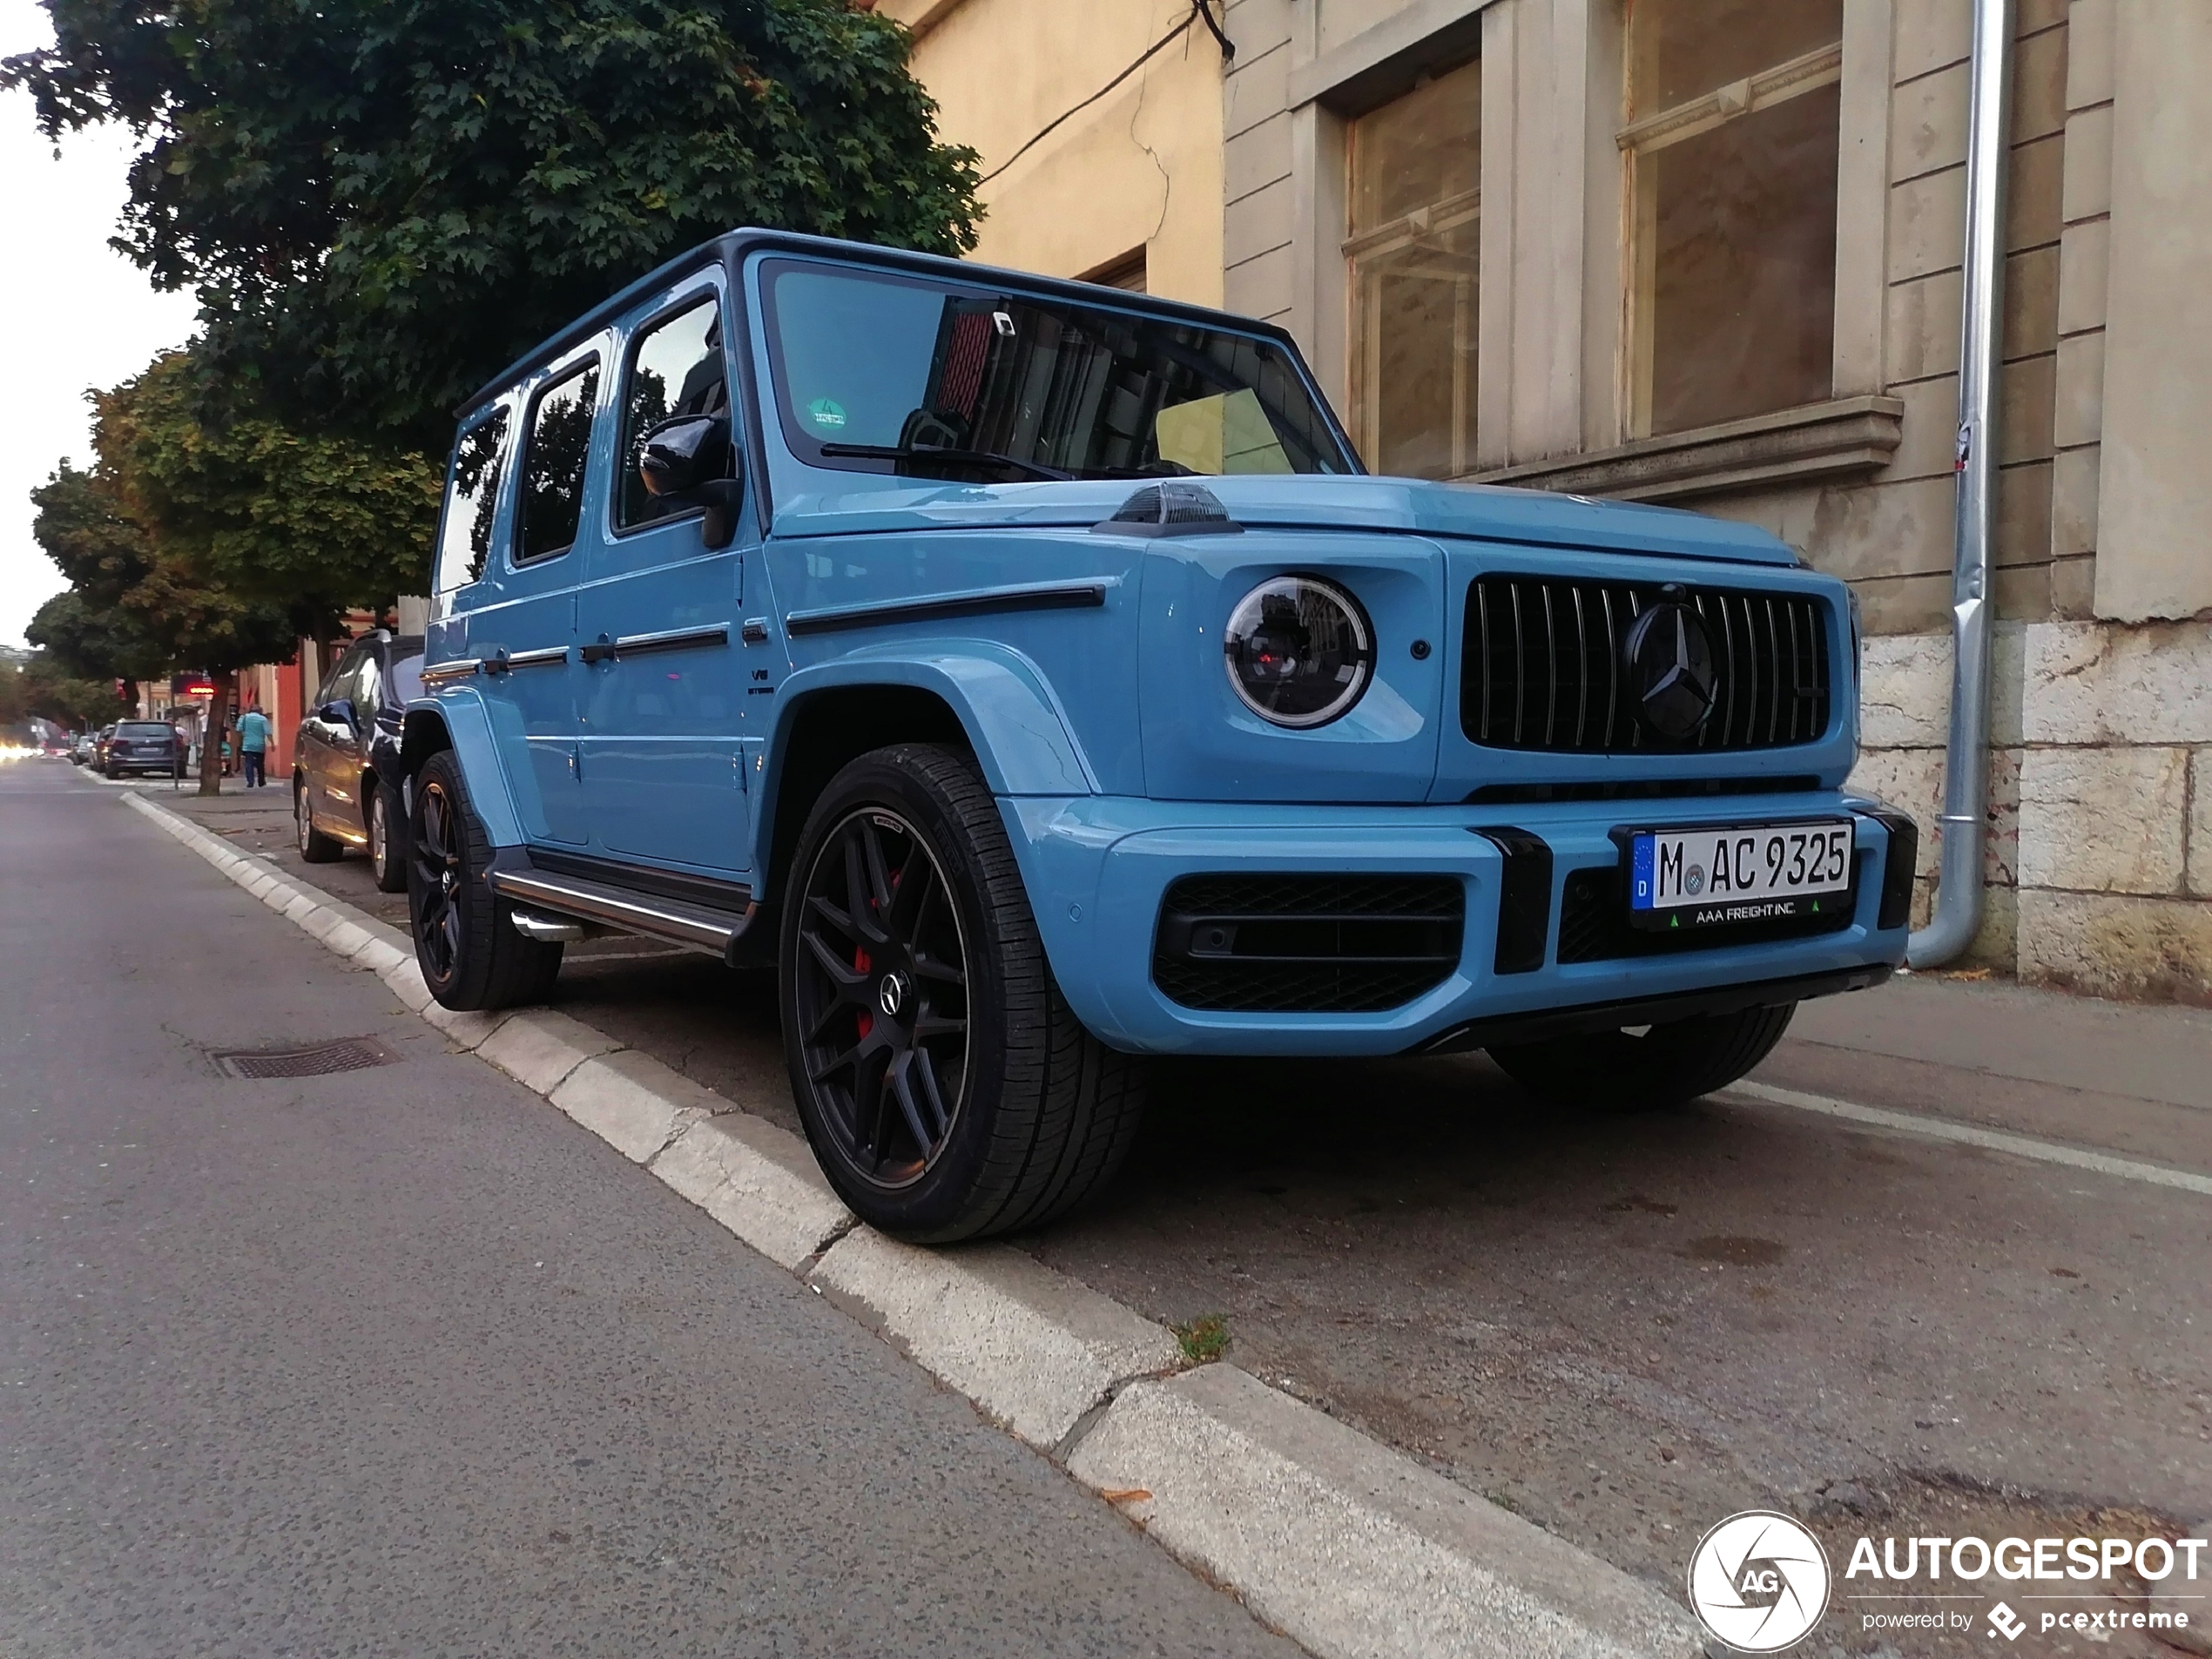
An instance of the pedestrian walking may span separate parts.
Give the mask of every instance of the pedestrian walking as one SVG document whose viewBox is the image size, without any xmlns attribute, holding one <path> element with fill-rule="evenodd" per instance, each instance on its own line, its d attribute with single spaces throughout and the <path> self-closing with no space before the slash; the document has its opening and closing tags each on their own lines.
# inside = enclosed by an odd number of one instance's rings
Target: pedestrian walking
<svg viewBox="0 0 2212 1659">
<path fill-rule="evenodd" d="M 265 785 L 265 757 L 271 730 L 270 723 L 257 707 L 247 709 L 236 724 L 246 788 L 259 788 Z"/>
</svg>

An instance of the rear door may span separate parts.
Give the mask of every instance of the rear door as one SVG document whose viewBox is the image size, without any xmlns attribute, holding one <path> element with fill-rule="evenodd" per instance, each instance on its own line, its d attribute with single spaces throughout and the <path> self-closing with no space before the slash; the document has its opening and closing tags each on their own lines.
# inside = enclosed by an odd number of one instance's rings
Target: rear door
<svg viewBox="0 0 2212 1659">
<path fill-rule="evenodd" d="M 691 274 L 639 307 L 623 327 L 623 374 L 612 404 L 616 432 L 604 509 L 597 509 L 579 603 L 578 733 L 583 796 L 593 839 L 610 853 L 725 876 L 743 873 L 750 863 L 746 784 L 739 753 L 745 698 L 738 638 L 748 535 L 718 550 L 705 546 L 702 512 L 659 501 L 644 490 L 636 465 L 642 438 L 655 424 L 677 415 L 730 415 L 722 271 L 718 267 Z"/>
<path fill-rule="evenodd" d="M 506 777 L 526 833 L 533 839 L 581 845 L 589 838 L 577 776 L 575 697 L 576 585 L 582 574 L 593 489 L 592 452 L 604 388 L 604 337 L 566 354 L 526 382 L 514 445 L 514 501 L 469 597 L 464 652 L 486 664 L 479 679 Z"/>
</svg>

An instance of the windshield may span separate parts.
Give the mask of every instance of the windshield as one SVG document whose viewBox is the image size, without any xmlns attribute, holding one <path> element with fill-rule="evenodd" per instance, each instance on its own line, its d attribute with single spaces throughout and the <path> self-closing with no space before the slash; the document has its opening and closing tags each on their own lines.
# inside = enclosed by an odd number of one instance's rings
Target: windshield
<svg viewBox="0 0 2212 1659">
<path fill-rule="evenodd" d="M 152 738 L 165 738 L 172 736 L 172 729 L 169 725 L 160 723 L 127 722 L 119 725 L 116 729 L 116 735 L 136 739 Z"/>
<path fill-rule="evenodd" d="M 767 335 L 779 419 L 793 454 L 810 465 L 945 478 L 1136 477 L 1260 473 L 1348 473 L 1357 471 L 1288 353 L 1271 341 L 1123 310 L 844 267 L 776 260 L 763 266 Z"/>
</svg>

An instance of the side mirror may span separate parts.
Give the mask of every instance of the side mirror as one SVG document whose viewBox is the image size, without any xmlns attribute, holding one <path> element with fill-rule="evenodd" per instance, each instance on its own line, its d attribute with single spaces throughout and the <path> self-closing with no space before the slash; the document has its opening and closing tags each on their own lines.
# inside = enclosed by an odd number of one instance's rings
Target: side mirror
<svg viewBox="0 0 2212 1659">
<path fill-rule="evenodd" d="M 704 509 L 703 540 L 709 549 L 725 548 L 734 539 L 737 512 L 744 496 L 741 481 L 731 475 L 731 423 L 726 415 L 679 415 L 657 424 L 645 434 L 639 450 L 640 476 L 647 492 L 671 509 Z"/>
<path fill-rule="evenodd" d="M 338 698 L 320 705 L 316 711 L 318 718 L 328 724 L 343 725 L 351 730 L 358 730 L 358 720 L 352 701 L 347 698 Z"/>
</svg>

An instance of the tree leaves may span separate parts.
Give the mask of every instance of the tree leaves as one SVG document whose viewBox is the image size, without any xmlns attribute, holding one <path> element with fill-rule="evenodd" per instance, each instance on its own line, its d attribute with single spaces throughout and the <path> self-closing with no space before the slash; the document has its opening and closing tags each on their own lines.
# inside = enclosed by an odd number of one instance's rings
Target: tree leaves
<svg viewBox="0 0 2212 1659">
<path fill-rule="evenodd" d="M 380 442 L 290 428 L 235 384 L 211 385 L 205 359 L 189 351 L 164 354 L 141 375 L 96 397 L 95 466 L 88 472 L 64 465 L 35 496 L 34 535 L 72 585 L 34 618 L 30 635 L 81 675 L 147 678 L 179 665 L 219 670 L 291 658 L 298 637 L 324 636 L 338 612 L 356 605 L 384 606 L 403 583 L 422 584 L 439 492 L 438 468 L 425 457 Z"/>
<path fill-rule="evenodd" d="M 660 260 L 738 224 L 761 224 L 953 253 L 974 245 L 975 158 L 934 142 L 932 103 L 906 71 L 908 37 L 891 20 L 829 0 L 340 0 L 308 8 L 284 0 L 51 0 L 57 47 L 9 60 L 1 79 L 30 88 L 48 132 L 119 118 L 145 133 L 123 242 L 160 284 L 199 290 L 219 361 L 260 363 L 290 421 L 392 429 L 426 451 L 443 449 L 453 405 L 513 358 Z"/>
</svg>

